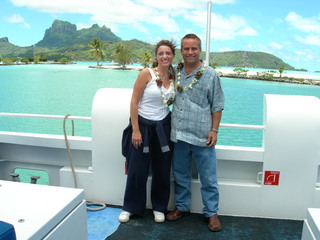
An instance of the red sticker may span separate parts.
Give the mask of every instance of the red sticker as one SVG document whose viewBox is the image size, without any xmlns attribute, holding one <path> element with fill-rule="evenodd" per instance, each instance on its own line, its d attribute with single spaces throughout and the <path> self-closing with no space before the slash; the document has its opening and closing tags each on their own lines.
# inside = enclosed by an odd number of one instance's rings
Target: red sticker
<svg viewBox="0 0 320 240">
<path fill-rule="evenodd" d="M 280 172 L 278 171 L 265 171 L 264 181 L 264 185 L 279 185 Z"/>
</svg>

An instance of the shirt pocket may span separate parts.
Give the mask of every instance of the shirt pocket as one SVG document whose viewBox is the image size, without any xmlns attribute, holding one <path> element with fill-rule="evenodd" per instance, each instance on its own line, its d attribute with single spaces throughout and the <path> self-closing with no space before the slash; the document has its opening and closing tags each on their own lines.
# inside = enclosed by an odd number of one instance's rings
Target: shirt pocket
<svg viewBox="0 0 320 240">
<path fill-rule="evenodd" d="M 207 91 L 204 89 L 200 89 L 192 88 L 192 90 L 190 92 L 190 101 L 197 104 L 202 105 L 206 103 L 207 97 Z"/>
</svg>

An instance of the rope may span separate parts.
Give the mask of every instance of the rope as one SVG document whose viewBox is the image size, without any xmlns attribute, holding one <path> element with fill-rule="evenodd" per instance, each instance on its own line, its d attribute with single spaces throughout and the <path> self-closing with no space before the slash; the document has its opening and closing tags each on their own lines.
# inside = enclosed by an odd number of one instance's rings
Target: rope
<svg viewBox="0 0 320 240">
<path fill-rule="evenodd" d="M 74 187 L 77 188 L 77 182 L 76 173 L 73 165 L 73 161 L 70 147 L 66 131 L 66 121 L 69 116 L 71 116 L 70 114 L 66 114 L 63 121 L 63 128 L 65 143 L 67 149 L 68 157 L 70 164 L 71 169 L 74 181 Z M 102 210 L 106 208 L 106 204 L 98 202 L 88 201 L 86 201 L 87 206 L 86 209 L 90 211 L 97 211 Z M 72 136 L 74 136 L 74 122 L 72 119 Z M 88 207 L 88 205 L 95 206 L 102 206 L 98 208 L 92 208 Z"/>
<path fill-rule="evenodd" d="M 86 201 L 87 206 L 86 209 L 90 211 L 98 211 L 102 210 L 106 208 L 106 204 L 100 202 Z M 93 206 L 101 206 L 98 208 L 94 208 L 88 207 L 88 205 Z"/>
<path fill-rule="evenodd" d="M 68 156 L 68 157 L 70 164 L 71 170 L 73 175 L 74 183 L 74 187 L 77 188 L 77 181 L 75 172 L 73 164 L 72 156 L 69 143 L 67 136 L 66 129 L 66 121 L 69 116 L 71 116 L 70 114 L 66 114 L 63 121 L 63 125 L 64 137 L 67 150 Z M 72 119 L 72 136 L 74 136 L 74 122 Z"/>
</svg>

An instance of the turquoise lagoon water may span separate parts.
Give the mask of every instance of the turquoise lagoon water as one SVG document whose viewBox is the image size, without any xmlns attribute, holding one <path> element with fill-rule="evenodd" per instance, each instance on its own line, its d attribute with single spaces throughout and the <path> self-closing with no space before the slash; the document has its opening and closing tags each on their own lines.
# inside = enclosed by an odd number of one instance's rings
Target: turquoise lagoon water
<svg viewBox="0 0 320 240">
<path fill-rule="evenodd" d="M 91 116 L 92 101 L 96 92 L 102 88 L 132 88 L 139 71 L 130 71 L 88 68 L 89 65 L 95 65 L 95 63 L 78 63 L 70 65 L 31 65 L 9 66 L 0 66 L 0 112 L 58 115 Z M 294 84 L 227 78 L 221 78 L 225 94 L 225 109 L 223 113 L 222 123 L 263 125 L 263 94 L 304 95 L 308 95 L 320 97 L 320 87 Z M 42 133 L 57 134 L 63 134 L 62 120 L 0 117 L 0 131 L 8 131 Z M 256 130 L 245 130 L 222 128 L 219 134 L 218 145 L 227 145 L 260 147 L 262 143 L 262 131 Z M 75 121 L 75 136 L 91 136 L 91 121 Z M 71 126 L 68 122 L 68 132 Z"/>
</svg>

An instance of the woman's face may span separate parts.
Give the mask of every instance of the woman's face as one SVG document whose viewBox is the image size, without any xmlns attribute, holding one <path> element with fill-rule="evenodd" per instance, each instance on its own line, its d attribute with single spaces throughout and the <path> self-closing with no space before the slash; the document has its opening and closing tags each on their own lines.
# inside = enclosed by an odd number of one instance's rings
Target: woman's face
<svg viewBox="0 0 320 240">
<path fill-rule="evenodd" d="M 158 49 L 156 57 L 157 61 L 159 65 L 168 66 L 170 65 L 175 55 L 173 53 L 170 47 L 166 46 L 160 46 Z"/>
</svg>

